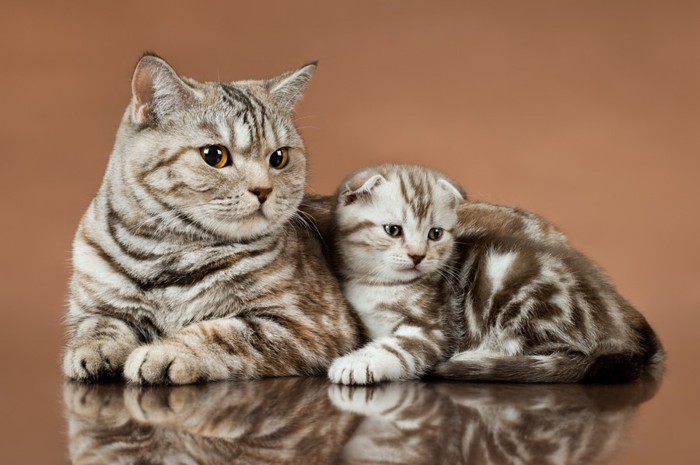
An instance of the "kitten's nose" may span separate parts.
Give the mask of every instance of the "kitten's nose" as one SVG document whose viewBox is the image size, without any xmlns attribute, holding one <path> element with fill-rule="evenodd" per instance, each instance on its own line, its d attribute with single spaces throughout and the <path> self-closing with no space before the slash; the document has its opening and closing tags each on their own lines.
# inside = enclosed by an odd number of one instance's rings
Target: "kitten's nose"
<svg viewBox="0 0 700 465">
<path fill-rule="evenodd" d="M 256 187 L 248 190 L 257 197 L 260 204 L 263 204 L 266 200 L 268 196 L 271 192 L 273 188 L 266 188 Z"/>
<path fill-rule="evenodd" d="M 420 255 L 408 254 L 408 255 L 412 260 L 414 264 L 414 265 L 418 265 L 425 257 L 425 255 Z"/>
</svg>

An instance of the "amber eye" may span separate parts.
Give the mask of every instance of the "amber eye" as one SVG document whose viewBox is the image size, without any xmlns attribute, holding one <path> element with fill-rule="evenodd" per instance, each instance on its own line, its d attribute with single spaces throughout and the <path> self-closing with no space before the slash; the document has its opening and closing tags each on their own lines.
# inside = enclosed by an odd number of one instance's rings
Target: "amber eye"
<svg viewBox="0 0 700 465">
<path fill-rule="evenodd" d="M 270 155 L 269 159 L 269 163 L 271 167 L 279 170 L 284 168 L 288 164 L 289 160 L 288 153 L 288 149 L 285 147 L 276 150 Z"/>
<path fill-rule="evenodd" d="M 443 235 L 444 231 L 442 228 L 433 228 L 429 231 L 428 238 L 433 241 L 437 241 L 441 239 Z"/>
<path fill-rule="evenodd" d="M 395 225 L 384 225 L 383 227 L 386 233 L 392 237 L 400 237 L 402 234 L 402 230 L 401 226 Z"/>
<path fill-rule="evenodd" d="M 210 145 L 200 148 L 200 153 L 204 161 L 209 165 L 215 168 L 221 168 L 225 166 L 229 163 L 230 158 L 228 149 L 221 145 Z"/>
</svg>

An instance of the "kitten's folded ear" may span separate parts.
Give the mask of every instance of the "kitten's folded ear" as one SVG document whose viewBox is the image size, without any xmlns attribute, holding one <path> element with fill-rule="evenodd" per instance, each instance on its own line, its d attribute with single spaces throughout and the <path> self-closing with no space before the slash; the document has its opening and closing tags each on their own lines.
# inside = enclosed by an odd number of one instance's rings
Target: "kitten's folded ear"
<svg viewBox="0 0 700 465">
<path fill-rule="evenodd" d="M 194 96 L 194 91 L 177 74 L 169 64 L 159 57 L 152 54 L 146 54 L 141 58 L 136 67 L 132 79 L 133 107 L 132 118 L 135 123 L 152 126 L 157 124 L 169 115 L 190 105 Z"/>
<path fill-rule="evenodd" d="M 456 207 L 460 201 L 468 199 L 466 193 L 463 188 L 453 181 L 443 175 L 438 181 L 438 185 L 442 187 L 451 198 L 451 203 L 452 207 Z"/>
<path fill-rule="evenodd" d="M 303 94 L 307 86 L 317 67 L 317 62 L 312 62 L 296 70 L 287 72 L 266 81 L 265 85 L 269 92 L 271 97 L 282 111 L 291 113 L 295 105 Z"/>
<path fill-rule="evenodd" d="M 373 169 L 367 169 L 356 173 L 350 176 L 343 184 L 340 191 L 340 200 L 342 205 L 348 205 L 360 200 L 365 200 L 370 198 L 374 189 L 387 180 L 383 176 Z"/>
</svg>

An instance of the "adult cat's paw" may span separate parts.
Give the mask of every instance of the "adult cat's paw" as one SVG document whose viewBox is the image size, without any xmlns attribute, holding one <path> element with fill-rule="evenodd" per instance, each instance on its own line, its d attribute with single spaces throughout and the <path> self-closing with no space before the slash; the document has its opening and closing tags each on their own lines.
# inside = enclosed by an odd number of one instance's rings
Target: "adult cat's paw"
<svg viewBox="0 0 700 465">
<path fill-rule="evenodd" d="M 132 418 L 143 423 L 181 426 L 189 419 L 200 412 L 203 403 L 201 386 L 207 386 L 207 384 L 200 385 L 170 386 L 127 386 L 124 395 L 124 402 Z"/>
<path fill-rule="evenodd" d="M 127 423 L 131 418 L 124 407 L 124 400 L 123 396 L 124 386 L 120 384 L 84 384 L 72 382 L 65 382 L 63 393 L 64 404 L 71 418 L 75 418 L 109 427 L 118 427 Z"/>
<path fill-rule="evenodd" d="M 206 380 L 201 361 L 183 347 L 162 343 L 142 346 L 133 351 L 126 361 L 124 368 L 124 376 L 130 382 L 138 384 L 190 384 Z"/>
<path fill-rule="evenodd" d="M 71 379 L 83 381 L 95 380 L 119 376 L 122 367 L 130 352 L 132 347 L 114 340 L 95 340 L 70 345 L 63 356 L 63 371 L 65 376 Z"/>
<path fill-rule="evenodd" d="M 399 360 L 393 355 L 380 350 L 366 350 L 362 349 L 339 358 L 334 361 L 329 369 L 328 376 L 331 381 L 338 384 L 355 385 L 366 385 L 384 381 L 398 380 L 402 378 L 403 370 L 402 366 Z"/>
</svg>

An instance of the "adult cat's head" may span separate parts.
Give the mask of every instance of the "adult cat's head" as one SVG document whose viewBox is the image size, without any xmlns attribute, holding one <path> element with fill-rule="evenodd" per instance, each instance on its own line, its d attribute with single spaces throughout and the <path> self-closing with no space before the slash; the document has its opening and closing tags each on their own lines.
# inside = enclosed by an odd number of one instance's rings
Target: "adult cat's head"
<svg viewBox="0 0 700 465">
<path fill-rule="evenodd" d="M 399 165 L 384 165 L 358 171 L 345 180 L 338 191 L 336 212 L 337 248 L 342 260 L 345 274 L 348 278 L 361 278 L 369 280 L 406 282 L 436 271 L 446 264 L 453 250 L 458 204 L 466 196 L 459 186 L 443 174 L 419 166 Z"/>
<path fill-rule="evenodd" d="M 132 100 L 123 118 L 106 177 L 110 196 L 116 204 L 136 206 L 148 217 L 162 219 L 166 229 L 233 240 L 245 240 L 267 234 L 280 228 L 295 214 L 304 192 L 306 173 L 305 148 L 292 120 L 294 106 L 306 87 L 316 67 L 314 63 L 267 80 L 224 83 L 200 82 L 179 76 L 163 59 L 147 54 L 137 64 L 132 81 Z"/>
</svg>

